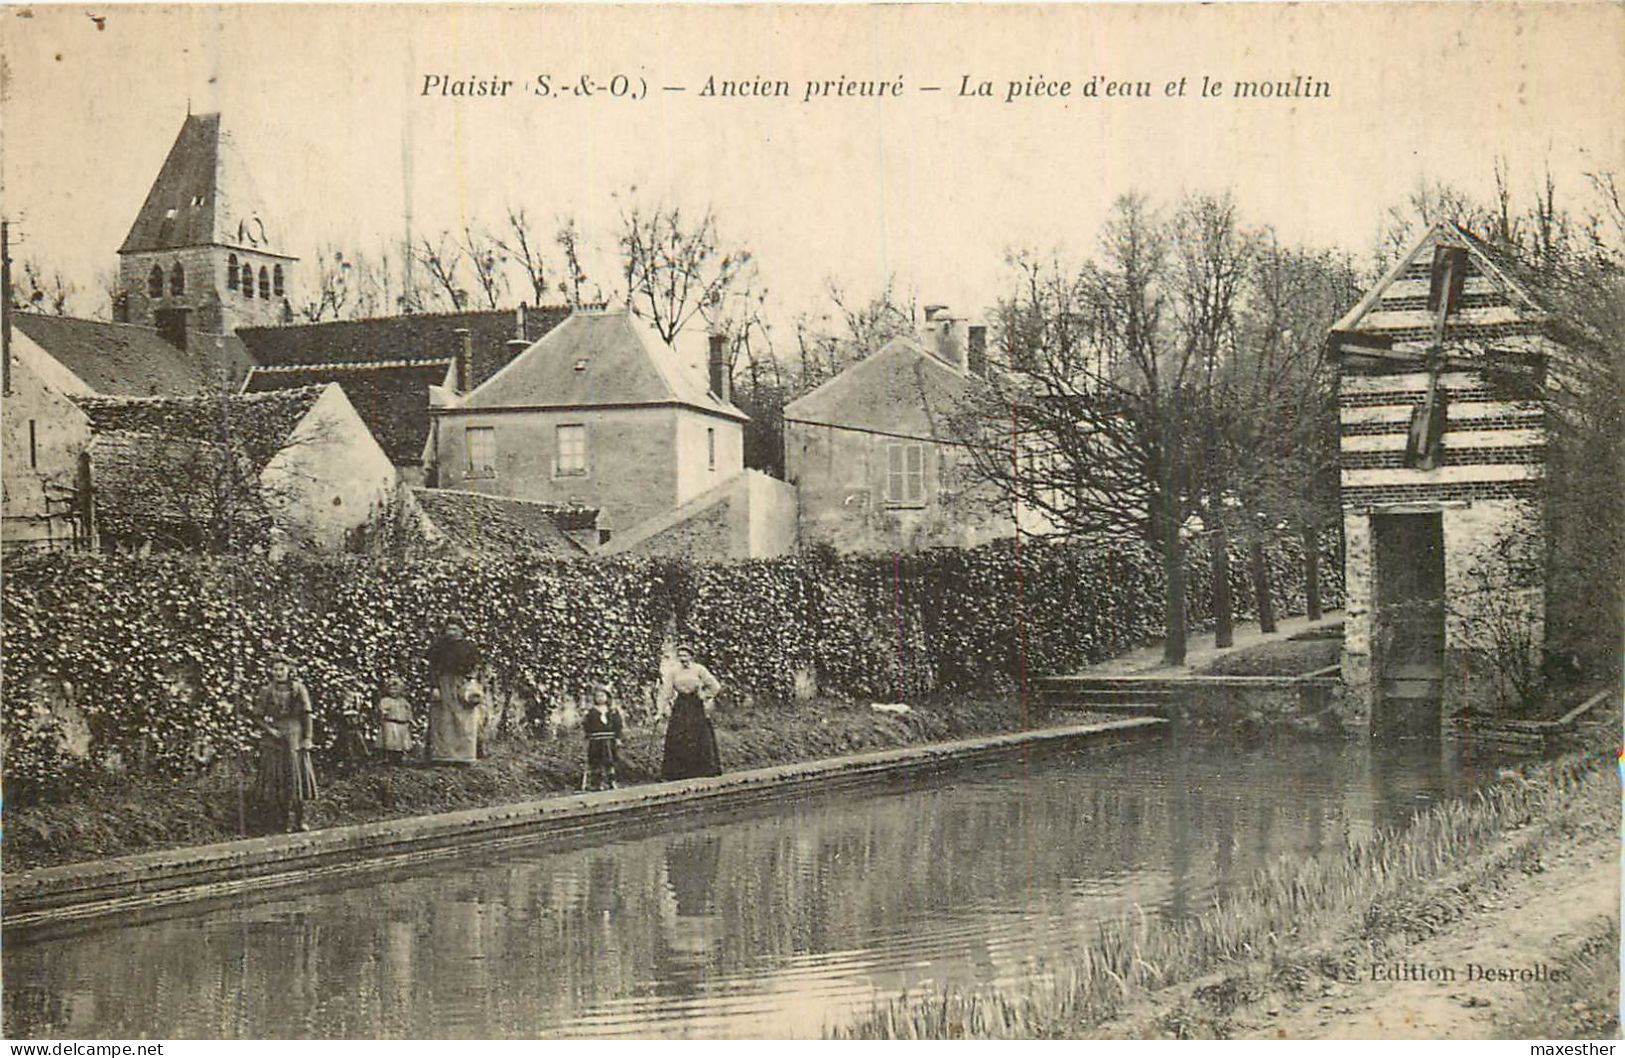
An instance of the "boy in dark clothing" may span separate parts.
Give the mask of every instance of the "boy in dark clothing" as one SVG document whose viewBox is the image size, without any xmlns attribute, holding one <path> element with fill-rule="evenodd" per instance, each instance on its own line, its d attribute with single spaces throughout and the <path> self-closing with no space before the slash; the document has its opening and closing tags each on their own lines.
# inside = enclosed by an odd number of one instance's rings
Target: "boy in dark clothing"
<svg viewBox="0 0 1625 1058">
<path fill-rule="evenodd" d="M 617 710 L 612 706 L 607 688 L 599 687 L 594 691 L 594 701 L 583 721 L 583 729 L 587 742 L 587 764 L 584 787 L 593 790 L 615 789 L 617 784 L 615 768 L 619 741 L 623 728 L 622 718 Z"/>
</svg>

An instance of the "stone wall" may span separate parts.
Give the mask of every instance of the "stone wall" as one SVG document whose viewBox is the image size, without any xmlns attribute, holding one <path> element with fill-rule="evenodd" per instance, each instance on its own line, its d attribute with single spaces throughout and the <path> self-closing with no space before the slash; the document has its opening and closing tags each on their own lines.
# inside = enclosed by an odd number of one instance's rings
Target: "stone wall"
<svg viewBox="0 0 1625 1058">
<path fill-rule="evenodd" d="M 968 482 L 964 454 L 957 446 L 866 431 L 787 421 L 785 455 L 787 477 L 800 494 L 799 537 L 803 545 L 827 544 L 841 551 L 910 552 L 937 546 L 970 547 L 1015 534 L 1015 524 L 1008 503 L 1000 503 L 995 490 Z M 895 444 L 919 444 L 925 449 L 923 501 L 907 505 L 890 501 L 887 494 L 888 446 Z"/>
<path fill-rule="evenodd" d="M 1506 710 L 1511 703 L 1497 700 L 1496 655 L 1506 663 L 1512 637 L 1524 636 L 1537 665 L 1544 632 L 1545 589 L 1539 577 L 1542 531 L 1539 506 L 1523 499 L 1499 499 L 1440 506 L 1445 570 L 1445 663 L 1442 712 L 1447 716 L 1465 707 L 1488 711 Z M 1376 571 L 1371 512 L 1349 510 L 1344 517 L 1346 611 L 1342 671 L 1352 707 L 1370 717 L 1379 696 L 1373 657 Z"/>
</svg>

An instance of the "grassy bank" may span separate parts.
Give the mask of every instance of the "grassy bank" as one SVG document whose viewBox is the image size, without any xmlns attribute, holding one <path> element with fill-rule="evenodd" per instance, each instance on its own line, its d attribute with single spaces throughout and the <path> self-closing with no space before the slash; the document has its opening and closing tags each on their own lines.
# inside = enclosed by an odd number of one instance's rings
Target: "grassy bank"
<svg viewBox="0 0 1625 1058">
<path fill-rule="evenodd" d="M 1134 916 L 1102 927 L 1097 942 L 1072 964 L 1017 990 L 940 993 L 901 998 L 852 1023 L 832 1029 L 831 1036 L 865 1038 L 1057 1038 L 1087 1036 L 1223 1037 L 1234 1010 L 1270 995 L 1305 995 L 1321 981 L 1347 980 L 1359 965 L 1473 913 L 1476 895 L 1520 872 L 1538 870 L 1541 849 L 1577 835 L 1618 832 L 1620 804 L 1613 754 L 1593 753 L 1536 765 L 1486 788 L 1469 800 L 1436 805 L 1405 829 L 1350 843 L 1341 852 L 1304 860 L 1283 860 L 1258 875 L 1250 887 L 1193 920 L 1175 924 Z"/>
<path fill-rule="evenodd" d="M 180 778 L 132 777 L 85 790 L 69 800 L 5 807 L 3 865 L 5 872 L 235 838 L 257 830 L 244 796 L 252 780 L 253 760 L 226 759 L 200 773 Z M 378 762 L 353 765 L 317 762 L 321 795 L 309 818 L 314 828 L 514 802 L 580 790 L 585 744 L 573 731 L 554 738 L 515 737 L 492 744 L 488 756 L 472 767 L 389 766 Z M 715 721 L 724 768 L 737 770 L 1021 729 L 1033 725 L 1015 698 L 955 698 L 923 703 L 901 716 L 874 711 L 868 705 L 822 700 L 779 706 L 717 710 Z M 630 730 L 623 741 L 620 772 L 622 785 L 653 781 L 659 776 L 663 726 Z M 1068 714 L 1068 722 L 1085 722 L 1089 716 Z"/>
<path fill-rule="evenodd" d="M 1197 671 L 1203 675 L 1272 676 L 1289 676 L 1305 674 L 1340 663 L 1342 646 L 1341 638 L 1314 638 L 1311 639 L 1271 641 L 1223 654 Z"/>
</svg>

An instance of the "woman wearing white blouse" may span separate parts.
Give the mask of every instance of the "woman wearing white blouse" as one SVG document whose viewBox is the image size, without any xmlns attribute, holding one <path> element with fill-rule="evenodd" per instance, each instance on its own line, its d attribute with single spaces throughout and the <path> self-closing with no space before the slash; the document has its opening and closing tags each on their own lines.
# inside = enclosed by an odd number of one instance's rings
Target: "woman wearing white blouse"
<svg viewBox="0 0 1625 1058">
<path fill-rule="evenodd" d="M 720 775 L 721 769 L 716 737 L 706 710 L 721 688 L 720 682 L 703 666 L 694 661 L 692 652 L 686 645 L 678 648 L 676 666 L 667 674 L 661 697 L 671 705 L 664 750 L 662 777 L 667 780 Z"/>
</svg>

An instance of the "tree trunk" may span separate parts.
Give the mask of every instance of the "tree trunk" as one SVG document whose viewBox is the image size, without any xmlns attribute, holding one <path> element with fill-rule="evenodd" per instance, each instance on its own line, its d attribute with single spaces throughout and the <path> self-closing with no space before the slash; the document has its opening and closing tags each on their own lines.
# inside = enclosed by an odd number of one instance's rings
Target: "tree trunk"
<svg viewBox="0 0 1625 1058">
<path fill-rule="evenodd" d="M 1211 539 L 1212 601 L 1214 616 L 1215 646 L 1222 648 L 1232 647 L 1234 640 L 1234 609 L 1230 581 L 1230 568 L 1227 534 L 1222 526 L 1216 526 Z"/>
<path fill-rule="evenodd" d="M 1257 605 L 1257 613 L 1261 632 L 1268 634 L 1276 631 L 1276 623 L 1271 596 L 1267 565 L 1265 561 L 1262 541 L 1255 539 L 1249 543 L 1251 571 Z"/>
<path fill-rule="evenodd" d="M 1323 615 L 1319 581 L 1319 534 L 1313 523 L 1305 521 L 1302 526 L 1302 538 L 1306 599 L 1306 612 L 1308 620 L 1312 622 L 1319 621 Z"/>
<path fill-rule="evenodd" d="M 1177 526 L 1170 518 L 1164 541 L 1165 591 L 1165 619 L 1164 664 L 1171 666 L 1183 666 L 1186 653 L 1185 594 L 1184 554 Z"/>
</svg>

